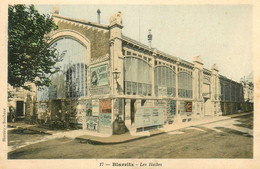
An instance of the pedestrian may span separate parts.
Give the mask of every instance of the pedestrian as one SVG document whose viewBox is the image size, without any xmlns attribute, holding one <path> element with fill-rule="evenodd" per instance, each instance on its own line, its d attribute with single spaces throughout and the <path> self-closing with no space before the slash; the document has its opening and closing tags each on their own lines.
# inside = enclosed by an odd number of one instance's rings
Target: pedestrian
<svg viewBox="0 0 260 169">
<path fill-rule="evenodd" d="M 9 107 L 10 117 L 11 122 L 15 122 L 16 120 L 16 116 L 14 107 L 12 105 Z"/>
</svg>

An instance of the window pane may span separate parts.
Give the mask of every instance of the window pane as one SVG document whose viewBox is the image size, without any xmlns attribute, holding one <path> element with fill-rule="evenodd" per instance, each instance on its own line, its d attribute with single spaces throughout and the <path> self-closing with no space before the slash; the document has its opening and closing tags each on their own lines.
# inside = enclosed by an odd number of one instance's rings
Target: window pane
<svg viewBox="0 0 260 169">
<path fill-rule="evenodd" d="M 55 67 L 59 68 L 61 71 L 56 73 L 51 76 L 52 85 L 51 87 L 52 91 L 47 91 L 46 88 L 44 93 L 41 89 L 37 92 L 37 96 L 39 101 L 43 99 L 42 95 L 49 96 L 55 96 L 56 99 L 59 99 L 69 97 L 77 97 L 84 96 L 85 92 L 81 90 L 86 88 L 86 73 L 83 71 L 81 71 L 81 65 L 85 65 L 86 61 L 86 47 L 79 42 L 73 39 L 69 38 L 64 38 L 57 41 L 52 44 L 57 50 L 56 54 L 60 57 L 60 62 L 55 63 Z M 45 96 L 44 100 L 48 100 L 49 98 Z"/>
<path fill-rule="evenodd" d="M 132 57 L 128 58 L 125 58 L 125 63 L 124 67 L 125 73 L 125 89 L 127 94 L 132 94 L 147 95 L 150 89 L 149 88 L 147 85 L 151 85 L 151 68 L 148 63 L 147 63 L 140 59 Z M 130 89 L 128 89 L 129 85 L 128 81 L 129 82 L 135 82 L 131 84 L 131 92 Z"/>
</svg>

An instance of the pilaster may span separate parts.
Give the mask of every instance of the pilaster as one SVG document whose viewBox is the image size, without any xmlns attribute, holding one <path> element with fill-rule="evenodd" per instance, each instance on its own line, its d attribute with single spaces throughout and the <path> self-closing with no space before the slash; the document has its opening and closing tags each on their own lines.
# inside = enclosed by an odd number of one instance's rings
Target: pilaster
<svg viewBox="0 0 260 169">
<path fill-rule="evenodd" d="M 201 116 L 202 113 L 200 108 L 199 108 L 198 104 L 202 102 L 203 97 L 202 96 L 202 79 L 203 75 L 202 74 L 203 66 L 203 62 L 199 56 L 197 56 L 193 58 L 194 69 L 193 72 L 193 97 L 195 101 L 193 104 L 193 114 L 195 119 L 197 115 L 198 116 Z"/>
<path fill-rule="evenodd" d="M 155 87 L 154 74 L 155 68 L 156 54 L 156 50 L 154 50 L 154 52 L 152 56 L 154 57 L 152 57 L 151 68 L 151 72 L 152 70 L 151 74 L 151 78 L 152 90 L 152 94 L 150 95 L 155 96 Z"/>
<path fill-rule="evenodd" d="M 124 79 L 123 67 L 123 63 L 122 44 L 122 27 L 123 29 L 122 20 L 122 16 L 121 12 L 118 12 L 111 16 L 109 21 L 110 23 L 109 27 L 110 29 L 110 55 L 112 79 L 111 81 L 112 95 L 122 95 L 124 92 L 123 79 Z M 118 77 L 117 75 L 115 74 L 118 74 Z"/>
<path fill-rule="evenodd" d="M 125 117 L 124 115 L 125 125 L 126 125 L 129 130 L 131 126 L 131 100 L 129 99 L 125 99 Z"/>
<path fill-rule="evenodd" d="M 213 104 L 213 109 L 211 109 L 215 112 L 217 113 L 213 114 L 218 116 L 222 114 L 221 110 L 220 99 L 221 92 L 220 87 L 219 72 L 218 68 L 216 64 L 214 64 L 213 66 L 212 64 L 211 71 L 212 72 L 211 83 L 212 99 L 214 103 Z M 216 107 L 214 106 L 216 103 Z"/>
</svg>

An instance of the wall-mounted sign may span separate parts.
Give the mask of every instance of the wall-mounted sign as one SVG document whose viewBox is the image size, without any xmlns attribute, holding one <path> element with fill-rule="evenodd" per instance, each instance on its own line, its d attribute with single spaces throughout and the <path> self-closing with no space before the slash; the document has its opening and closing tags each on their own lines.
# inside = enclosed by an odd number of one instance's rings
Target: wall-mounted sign
<svg viewBox="0 0 260 169">
<path fill-rule="evenodd" d="M 103 64 L 105 65 L 101 65 L 96 67 L 90 68 L 91 78 L 91 84 L 92 86 L 96 86 L 107 85 L 108 83 L 108 68 L 107 64 Z"/>
<path fill-rule="evenodd" d="M 161 96 L 166 96 L 167 94 L 167 88 L 166 87 L 158 86 L 158 95 Z"/>
<path fill-rule="evenodd" d="M 192 102 L 185 102 L 185 108 L 186 112 L 192 112 Z"/>
<path fill-rule="evenodd" d="M 98 116 L 99 114 L 99 110 L 100 112 L 99 107 L 99 100 L 98 99 L 94 99 L 93 101 L 92 99 L 92 116 Z"/>
<path fill-rule="evenodd" d="M 102 99 L 104 100 L 100 100 L 99 105 L 100 103 L 100 113 L 111 113 L 111 100 L 109 99 Z"/>
<path fill-rule="evenodd" d="M 164 112 L 162 107 L 143 107 L 138 109 L 137 110 L 135 116 L 135 127 L 144 127 L 158 125 L 164 124 Z"/>
</svg>

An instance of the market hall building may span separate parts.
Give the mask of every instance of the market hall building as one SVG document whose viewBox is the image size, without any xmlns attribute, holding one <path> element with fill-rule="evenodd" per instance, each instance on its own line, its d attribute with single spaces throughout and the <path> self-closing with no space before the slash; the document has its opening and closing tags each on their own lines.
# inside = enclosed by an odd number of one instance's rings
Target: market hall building
<svg viewBox="0 0 260 169">
<path fill-rule="evenodd" d="M 53 18 L 59 29 L 51 34 L 51 39 L 50 43 L 57 49 L 62 58 L 56 65 L 61 71 L 51 76 L 52 86 L 37 90 L 37 112 L 39 118 L 43 118 L 44 114 L 48 114 L 52 119 L 59 113 L 70 113 L 70 123 L 76 123 L 84 130 L 103 133 L 113 133 L 113 124 L 115 120 L 121 119 L 128 130 L 133 132 L 158 128 L 164 125 L 170 125 L 189 121 L 206 116 L 218 116 L 235 113 L 239 111 L 253 111 L 253 87 L 246 84 L 239 83 L 231 80 L 219 74 L 218 66 L 213 65 L 209 71 L 203 67 L 203 62 L 199 56 L 194 57 L 193 62 L 191 63 L 176 57 L 172 56 L 143 44 L 123 35 L 122 14 L 118 12 L 111 16 L 109 20 L 109 25 L 68 18 L 60 15 L 58 10 L 54 8 Z"/>
</svg>

